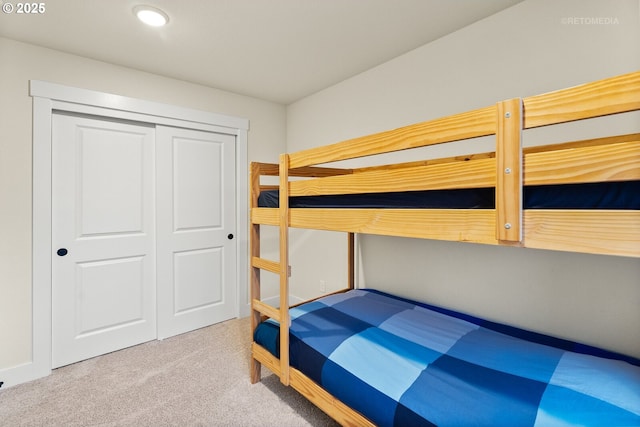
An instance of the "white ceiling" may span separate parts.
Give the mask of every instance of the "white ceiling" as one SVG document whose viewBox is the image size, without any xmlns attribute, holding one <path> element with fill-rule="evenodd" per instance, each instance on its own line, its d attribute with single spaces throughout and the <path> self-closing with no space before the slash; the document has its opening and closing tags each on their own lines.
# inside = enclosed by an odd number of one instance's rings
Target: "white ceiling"
<svg viewBox="0 0 640 427">
<path fill-rule="evenodd" d="M 517 0 L 139 0 L 50 0 L 45 2 L 45 11 L 41 14 L 0 13 L 0 36 L 43 46 L 107 62 L 284 104 L 290 103 L 373 67 L 522 1 Z M 162 28 L 147 27 L 138 22 L 131 9 L 139 3 L 152 5 L 165 11 L 170 17 L 170 23 Z M 18 3 L 13 1 L 0 0 L 0 3 Z"/>
</svg>

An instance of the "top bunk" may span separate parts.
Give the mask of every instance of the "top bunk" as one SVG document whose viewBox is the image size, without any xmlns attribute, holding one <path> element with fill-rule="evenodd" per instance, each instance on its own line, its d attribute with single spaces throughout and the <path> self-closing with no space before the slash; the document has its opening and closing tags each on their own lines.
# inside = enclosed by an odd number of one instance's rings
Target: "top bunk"
<svg viewBox="0 0 640 427">
<path fill-rule="evenodd" d="M 251 224 L 325 230 L 505 245 L 600 254 L 640 257 L 640 134 L 609 135 L 597 138 L 523 148 L 522 137 L 527 130 L 640 110 L 640 72 L 635 72 L 541 95 L 507 100 L 488 107 L 324 146 L 282 155 L 279 164 L 252 163 L 251 172 Z M 338 162 L 487 136 L 495 136 L 495 151 L 436 159 L 420 159 L 416 150 L 416 161 L 352 168 L 332 167 Z M 263 176 L 279 176 L 279 185 L 264 185 Z"/>
</svg>

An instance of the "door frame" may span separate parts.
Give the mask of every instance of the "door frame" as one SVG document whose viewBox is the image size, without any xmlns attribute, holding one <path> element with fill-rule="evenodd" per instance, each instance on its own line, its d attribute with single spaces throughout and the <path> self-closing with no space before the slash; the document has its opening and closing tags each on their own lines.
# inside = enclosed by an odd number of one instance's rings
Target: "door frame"
<svg viewBox="0 0 640 427">
<path fill-rule="evenodd" d="M 236 153 L 237 277 L 237 316 L 244 316 L 248 299 L 248 170 L 247 146 L 248 119 L 191 109 L 155 102 L 35 80 L 30 80 L 30 95 L 33 99 L 33 136 L 32 263 L 32 361 L 20 367 L 24 382 L 49 375 L 51 371 L 51 329 L 52 297 L 51 290 L 52 254 L 51 224 L 52 178 L 52 115 L 57 111 L 93 115 L 116 119 L 186 128 L 232 135 L 236 137 Z"/>
</svg>

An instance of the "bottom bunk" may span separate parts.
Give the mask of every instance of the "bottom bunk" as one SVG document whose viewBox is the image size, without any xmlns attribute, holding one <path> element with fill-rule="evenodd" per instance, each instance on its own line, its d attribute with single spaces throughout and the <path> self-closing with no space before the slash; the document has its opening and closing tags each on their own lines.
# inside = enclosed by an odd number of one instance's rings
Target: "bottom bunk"
<svg viewBox="0 0 640 427">
<path fill-rule="evenodd" d="M 531 332 L 441 308 L 412 301 L 373 290 L 359 289 L 325 297 L 290 309 L 290 348 L 291 384 L 320 407 L 333 407 L 331 415 L 343 424 L 363 424 L 367 422 L 381 426 L 544 426 L 551 425 L 640 426 L 640 360 L 592 347 Z M 265 320 L 254 331 L 254 357 L 277 373 L 279 352 L 279 325 L 272 320 Z M 344 415 L 340 411 L 349 411 L 349 407 L 358 413 Z"/>
</svg>

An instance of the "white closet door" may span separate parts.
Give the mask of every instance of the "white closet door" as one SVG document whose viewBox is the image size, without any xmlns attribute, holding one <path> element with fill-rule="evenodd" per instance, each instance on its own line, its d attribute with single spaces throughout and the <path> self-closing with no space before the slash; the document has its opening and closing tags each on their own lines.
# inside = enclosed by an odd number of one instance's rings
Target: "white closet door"
<svg viewBox="0 0 640 427">
<path fill-rule="evenodd" d="M 158 338 L 164 338 L 213 324 L 236 316 L 237 307 L 236 296 L 236 271 L 235 152 L 235 136 L 177 128 L 158 126 L 156 130 L 157 142 L 157 182 Z"/>
<path fill-rule="evenodd" d="M 154 127 L 86 117 L 53 114 L 52 126 L 52 367 L 57 367 L 151 340 L 156 338 L 154 154 Z"/>
</svg>

